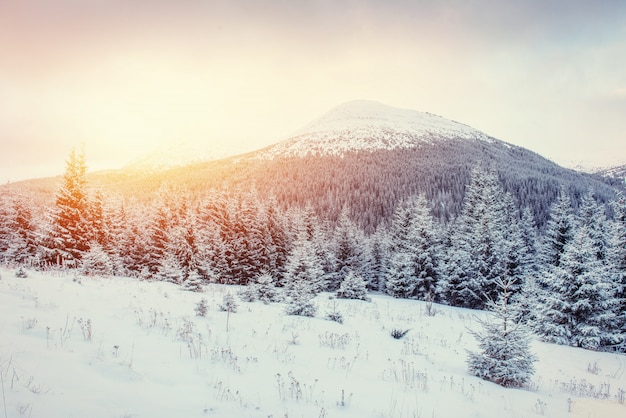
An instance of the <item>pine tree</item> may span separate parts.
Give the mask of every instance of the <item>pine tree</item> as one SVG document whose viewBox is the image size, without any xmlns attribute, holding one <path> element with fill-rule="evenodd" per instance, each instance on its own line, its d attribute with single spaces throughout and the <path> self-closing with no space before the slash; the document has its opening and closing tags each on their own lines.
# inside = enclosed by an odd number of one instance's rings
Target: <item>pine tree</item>
<svg viewBox="0 0 626 418">
<path fill-rule="evenodd" d="M 390 254 L 387 266 L 387 291 L 394 297 L 416 298 L 424 300 L 434 295 L 439 277 L 438 270 L 438 264 L 440 257 L 438 251 L 438 234 L 424 195 L 419 195 L 416 199 L 409 201 L 406 205 L 399 207 L 392 223 Z"/>
<path fill-rule="evenodd" d="M 338 298 L 349 299 L 366 300 L 370 300 L 367 296 L 367 284 L 365 280 L 360 276 L 351 271 L 349 271 L 345 278 L 341 283 L 340 287 L 336 294 Z"/>
<path fill-rule="evenodd" d="M 623 195 L 619 195 L 617 200 L 611 203 L 614 213 L 614 221 L 611 230 L 611 244 L 608 257 L 611 271 L 612 283 L 615 290 L 615 294 L 617 305 L 616 310 L 617 314 L 616 321 L 616 328 L 620 333 L 619 337 L 620 349 L 622 352 L 626 352 L 626 199 Z"/>
<path fill-rule="evenodd" d="M 538 317 L 535 327 L 544 340 L 564 344 L 596 350 L 604 346 L 615 344 L 618 338 L 613 326 L 617 304 L 614 291 L 607 279 L 607 270 L 595 256 L 596 252 L 587 227 L 583 225 L 578 228 L 572 239 L 564 248 L 559 267 L 555 268 L 549 282 L 551 286 L 546 293 L 542 311 Z"/>
<path fill-rule="evenodd" d="M 7 195 L 0 196 L 0 262 L 6 263 L 6 262 L 10 261 L 11 255 L 6 251 L 10 248 L 13 236 L 13 230 L 12 225 L 14 220 L 13 209 L 12 205 Z"/>
<path fill-rule="evenodd" d="M 57 192 L 55 204 L 56 209 L 52 214 L 52 229 L 49 234 L 51 239 L 51 250 L 58 264 L 70 266 L 76 266 L 84 254 L 89 248 L 90 237 L 89 228 L 89 202 L 87 194 L 86 169 L 84 154 L 73 149 L 66 163 L 66 168 L 63 178 L 63 185 Z"/>
<path fill-rule="evenodd" d="M 275 283 L 276 281 L 272 275 L 268 273 L 264 273 L 259 276 L 242 291 L 240 295 L 244 300 L 252 302 L 258 299 L 259 300 L 266 304 L 277 301 L 279 296 Z"/>
<path fill-rule="evenodd" d="M 284 312 L 288 315 L 293 315 L 310 317 L 314 317 L 317 311 L 317 307 L 313 301 L 315 294 L 310 283 L 303 280 L 291 282 L 285 288 L 285 292 L 288 302 Z"/>
<path fill-rule="evenodd" d="M 335 280 L 331 281 L 327 287 L 328 291 L 336 291 L 342 282 L 347 277 L 349 273 L 359 271 L 363 263 L 363 252 L 360 243 L 364 242 L 364 238 L 356 226 L 350 219 L 348 213 L 348 209 L 344 207 L 338 220 L 338 224 L 334 234 L 335 250 L 335 269 L 333 276 Z"/>
<path fill-rule="evenodd" d="M 15 196 L 9 204 L 9 210 L 5 225 L 9 230 L 6 236 L 8 248 L 5 249 L 5 256 L 10 260 L 19 264 L 25 264 L 32 265 L 38 262 L 39 245 L 38 230 L 34 216 L 32 203 L 22 196 Z"/>
<path fill-rule="evenodd" d="M 224 295 L 223 300 L 219 307 L 221 311 L 232 313 L 237 313 L 238 309 L 238 305 L 233 295 L 229 292 Z"/>
<path fill-rule="evenodd" d="M 495 280 L 506 275 L 509 258 L 507 254 L 506 238 L 508 233 L 506 199 L 495 172 L 476 167 L 472 172 L 472 179 L 467 189 L 461 214 L 450 229 L 449 244 L 445 264 L 441 269 L 445 280 L 439 287 L 439 291 L 448 303 L 470 308 L 483 309 L 488 300 L 496 298 L 497 290 Z"/>
<path fill-rule="evenodd" d="M 375 232 L 366 239 L 365 248 L 364 263 L 362 269 L 362 275 L 367 280 L 368 288 L 374 291 L 383 291 L 386 285 L 385 278 L 387 259 L 388 261 L 388 243 L 386 231 L 382 228 L 378 228 Z"/>
<path fill-rule="evenodd" d="M 91 242 L 89 246 L 89 250 L 83 254 L 80 264 L 80 267 L 82 274 L 86 275 L 107 276 L 112 275 L 114 270 L 112 261 L 101 245 L 97 242 Z"/>
<path fill-rule="evenodd" d="M 511 294 L 510 289 L 514 284 L 514 280 L 496 280 L 497 285 L 501 292 L 496 303 L 490 302 L 489 306 L 493 319 L 485 321 L 479 320 L 483 330 L 471 332 L 477 339 L 481 351 L 477 353 L 471 351 L 468 356 L 468 365 L 470 373 L 483 379 L 491 381 L 505 387 L 519 387 L 524 385 L 534 373 L 534 363 L 537 359 L 530 351 L 529 347 L 531 339 L 529 334 L 520 321 L 520 315 L 516 306 L 510 303 Z"/>
<path fill-rule="evenodd" d="M 564 188 L 562 188 L 557 199 L 551 207 L 550 213 L 550 217 L 547 224 L 541 247 L 539 256 L 544 265 L 550 267 L 550 266 L 559 267 L 562 255 L 565 247 L 571 240 L 573 236 L 574 222 L 570 198 Z"/>
<path fill-rule="evenodd" d="M 589 238 L 591 239 L 595 254 L 596 259 L 606 265 L 608 260 L 607 259 L 610 243 L 610 237 L 608 223 L 604 209 L 595 201 L 593 189 L 589 189 L 586 194 L 582 197 L 578 213 L 578 225 L 584 225 L 588 230 Z"/>
<path fill-rule="evenodd" d="M 284 284 L 285 288 L 293 287 L 295 283 L 302 282 L 306 283 L 314 294 L 324 290 L 324 272 L 322 268 L 322 261 L 316 252 L 313 243 L 307 237 L 306 231 L 302 230 L 297 239 L 293 244 L 292 248 L 288 256 L 285 267 Z"/>
<path fill-rule="evenodd" d="M 202 277 L 197 270 L 190 270 L 186 278 L 183 279 L 183 286 L 185 290 L 196 292 L 202 292 L 202 287 L 203 281 Z"/>
<path fill-rule="evenodd" d="M 280 280 L 283 276 L 288 253 L 288 242 L 286 232 L 285 220 L 282 214 L 278 210 L 278 203 L 275 198 L 271 198 L 265 205 L 261 219 L 263 219 L 261 232 L 262 238 L 262 248 L 265 252 L 266 263 L 262 267 L 262 271 L 270 272 Z"/>
<path fill-rule="evenodd" d="M 186 277 L 186 273 L 177 258 L 172 254 L 166 254 L 160 262 L 156 275 L 156 278 L 159 280 L 176 284 L 182 284 Z"/>
</svg>

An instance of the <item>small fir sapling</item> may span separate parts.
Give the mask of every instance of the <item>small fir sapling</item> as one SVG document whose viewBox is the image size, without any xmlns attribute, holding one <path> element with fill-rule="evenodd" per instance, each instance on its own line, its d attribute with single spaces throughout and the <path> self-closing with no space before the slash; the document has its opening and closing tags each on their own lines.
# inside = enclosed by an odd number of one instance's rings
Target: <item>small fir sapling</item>
<svg viewBox="0 0 626 418">
<path fill-rule="evenodd" d="M 350 271 L 341 283 L 340 287 L 336 294 L 337 298 L 350 299 L 363 300 L 368 301 L 370 300 L 367 295 L 367 282 L 360 275 L 356 274 L 352 271 Z"/>
<path fill-rule="evenodd" d="M 194 309 L 197 316 L 201 317 L 205 317 L 207 313 L 208 307 L 206 298 L 202 298 L 196 305 Z"/>
<path fill-rule="evenodd" d="M 333 307 L 332 311 L 328 312 L 326 316 L 326 319 L 336 322 L 340 324 L 343 324 L 343 316 L 341 312 L 337 310 L 336 301 L 333 301 Z"/>
<path fill-rule="evenodd" d="M 89 250 L 85 253 L 80 261 L 80 271 L 83 275 L 92 276 L 110 276 L 113 272 L 113 264 L 109 256 L 100 244 L 91 241 Z"/>
<path fill-rule="evenodd" d="M 21 267 L 16 271 L 15 276 L 18 278 L 27 278 L 28 276 L 26 272 L 23 267 Z"/>
<path fill-rule="evenodd" d="M 505 387 L 522 387 L 534 373 L 534 363 L 537 359 L 530 351 L 529 345 L 531 340 L 528 332 L 520 321 L 520 317 L 517 307 L 509 303 L 511 285 L 515 283 L 514 279 L 503 280 L 499 279 L 496 283 L 501 292 L 497 302 L 490 302 L 488 306 L 492 312 L 492 320 L 478 320 L 483 329 L 479 331 L 470 331 L 478 341 L 481 352 L 470 352 L 467 360 L 470 373 L 483 379 L 491 381 Z"/>
<path fill-rule="evenodd" d="M 246 288 L 239 292 L 239 295 L 241 299 L 247 302 L 252 302 L 259 300 L 266 304 L 278 301 L 278 291 L 275 285 L 275 279 L 268 273 L 263 273 L 255 279 L 255 283 L 250 283 Z"/>
<path fill-rule="evenodd" d="M 184 280 L 183 285 L 184 289 L 195 292 L 202 292 L 203 288 L 202 287 L 202 282 L 204 281 L 196 269 L 190 271 L 186 279 Z"/>
<path fill-rule="evenodd" d="M 265 273 L 258 277 L 255 284 L 258 298 L 261 301 L 266 304 L 278 301 L 279 297 L 278 291 L 275 286 L 276 281 L 272 275 L 268 273 Z"/>
<path fill-rule="evenodd" d="M 285 309 L 285 313 L 288 315 L 293 315 L 310 317 L 314 317 L 317 311 L 317 306 L 312 301 L 316 294 L 311 290 L 311 286 L 303 280 L 298 280 L 290 284 L 290 288 L 288 291 L 289 302 Z"/>
<path fill-rule="evenodd" d="M 226 293 L 223 298 L 222 304 L 219 307 L 221 311 L 232 313 L 236 313 L 238 309 L 238 307 L 237 303 L 235 299 L 231 293 Z"/>
</svg>

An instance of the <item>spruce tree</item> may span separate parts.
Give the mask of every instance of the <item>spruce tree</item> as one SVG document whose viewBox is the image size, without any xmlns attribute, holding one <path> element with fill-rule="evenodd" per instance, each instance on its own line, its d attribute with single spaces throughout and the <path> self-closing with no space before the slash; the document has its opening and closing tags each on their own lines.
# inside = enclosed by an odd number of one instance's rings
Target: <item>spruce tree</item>
<svg viewBox="0 0 626 418">
<path fill-rule="evenodd" d="M 589 189 L 586 194 L 582 197 L 578 213 L 578 224 L 583 225 L 588 229 L 588 233 L 593 246 L 596 259 L 606 265 L 608 253 L 610 245 L 610 236 L 608 224 L 604 208 L 598 204 L 594 197 L 594 193 L 593 189 Z"/>
<path fill-rule="evenodd" d="M 33 205 L 28 199 L 22 196 L 15 196 L 13 200 L 9 218 L 6 221 L 6 225 L 10 230 L 8 237 L 8 247 L 5 253 L 8 259 L 19 264 L 27 264 L 32 265 L 38 262 L 39 245 L 38 228 L 33 212 Z"/>
<path fill-rule="evenodd" d="M 389 261 L 387 265 L 387 292 L 393 296 L 397 297 L 425 299 L 435 294 L 439 274 L 437 266 L 440 258 L 438 251 L 438 234 L 424 195 L 420 195 L 398 209 L 392 222 L 391 243 Z"/>
<path fill-rule="evenodd" d="M 297 239 L 294 243 L 286 261 L 283 285 L 287 289 L 295 287 L 295 283 L 305 282 L 309 287 L 311 292 L 317 293 L 325 289 L 324 276 L 324 272 L 322 268 L 322 261 L 316 252 L 313 243 L 307 237 L 306 231 L 302 230 Z"/>
<path fill-rule="evenodd" d="M 539 256 L 543 264 L 548 267 L 552 266 L 559 267 L 565 247 L 571 240 L 573 236 L 575 223 L 572 210 L 570 197 L 563 187 L 561 190 L 556 201 L 552 204 L 550 212 L 550 217 L 547 223 L 541 247 Z"/>
<path fill-rule="evenodd" d="M 472 172 L 471 181 L 467 188 L 461 214 L 450 228 L 449 244 L 445 264 L 441 269 L 445 278 L 444 282 L 440 284 L 439 290 L 448 303 L 470 308 L 482 309 L 488 301 L 497 295 L 496 279 L 506 274 L 508 261 L 506 241 L 508 232 L 506 200 L 495 171 L 484 171 L 479 165 Z"/>
<path fill-rule="evenodd" d="M 367 284 L 365 280 L 359 275 L 355 274 L 354 272 L 350 271 L 342 282 L 336 294 L 338 298 L 349 299 L 366 300 L 370 300 L 367 296 Z"/>
<path fill-rule="evenodd" d="M 106 276 L 112 275 L 114 271 L 113 264 L 109 256 L 98 242 L 91 242 L 89 250 L 84 253 L 81 260 L 80 265 L 81 272 L 85 275 Z"/>
<path fill-rule="evenodd" d="M 614 213 L 614 221 L 611 230 L 611 244 L 609 252 L 609 264 L 611 271 L 612 282 L 615 290 L 615 296 L 617 304 L 616 310 L 617 314 L 616 321 L 616 327 L 619 331 L 619 336 L 620 350 L 626 353 L 626 199 L 623 195 L 619 195 L 617 200 L 611 203 Z"/>
<path fill-rule="evenodd" d="M 498 279 L 496 283 L 501 292 L 496 303 L 489 301 L 488 306 L 491 312 L 492 318 L 488 320 L 479 320 L 483 330 L 471 332 L 478 340 L 481 352 L 470 352 L 468 356 L 468 366 L 471 374 L 506 387 L 519 387 L 524 385 L 534 373 L 534 363 L 537 359 L 530 351 L 531 336 L 520 321 L 520 315 L 516 306 L 510 303 L 511 294 L 510 290 L 514 285 L 514 280 L 503 281 Z"/>
<path fill-rule="evenodd" d="M 66 167 L 61 188 L 57 192 L 55 203 L 55 210 L 52 214 L 52 229 L 49 234 L 51 250 L 53 256 L 59 265 L 76 266 L 84 254 L 89 248 L 90 236 L 89 227 L 90 211 L 87 193 L 86 168 L 84 154 L 73 149 L 66 163 Z"/>
<path fill-rule="evenodd" d="M 607 271 L 603 264 L 594 256 L 596 252 L 587 227 L 583 225 L 578 228 L 570 242 L 565 245 L 563 254 L 560 258 L 560 265 L 554 269 L 549 281 L 550 286 L 547 290 L 540 315 L 538 315 L 535 327 L 544 340 L 562 344 L 597 350 L 605 346 L 615 344 L 618 338 L 614 326 L 618 301 L 615 297 L 615 292 L 607 278 Z"/>
</svg>

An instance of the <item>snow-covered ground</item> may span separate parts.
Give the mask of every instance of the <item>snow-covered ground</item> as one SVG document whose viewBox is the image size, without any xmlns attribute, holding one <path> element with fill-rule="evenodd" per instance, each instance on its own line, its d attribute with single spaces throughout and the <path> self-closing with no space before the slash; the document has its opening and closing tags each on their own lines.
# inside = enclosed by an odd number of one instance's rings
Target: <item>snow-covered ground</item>
<svg viewBox="0 0 626 418">
<path fill-rule="evenodd" d="M 239 303 L 238 312 L 229 314 L 218 309 L 225 293 L 236 292 L 237 288 L 214 285 L 201 294 L 183 291 L 175 285 L 121 278 L 80 278 L 29 271 L 29 278 L 16 278 L 13 270 L 0 269 L 0 372 L 2 386 L 0 417 L 425 417 L 626 417 L 626 356 L 533 342 L 532 348 L 539 359 L 529 389 L 507 389 L 468 375 L 466 365 L 467 351 L 478 347 L 468 330 L 478 327 L 476 319 L 484 313 L 436 305 L 437 315 L 427 316 L 425 303 L 373 294 L 371 302 L 329 299 L 329 293 L 317 296 L 318 314 L 316 318 L 285 316 L 283 304 Z M 207 298 L 209 308 L 206 317 L 195 317 L 194 307 L 201 298 Z M 334 306 L 343 314 L 344 324 L 322 319 Z M 411 329 L 403 339 L 395 340 L 389 334 L 392 329 Z"/>
</svg>

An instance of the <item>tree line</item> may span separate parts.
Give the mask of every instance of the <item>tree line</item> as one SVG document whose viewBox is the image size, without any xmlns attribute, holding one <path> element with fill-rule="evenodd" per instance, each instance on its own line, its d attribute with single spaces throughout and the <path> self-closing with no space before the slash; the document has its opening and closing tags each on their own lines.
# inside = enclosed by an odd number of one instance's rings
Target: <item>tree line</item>
<svg viewBox="0 0 626 418">
<path fill-rule="evenodd" d="M 543 340 L 592 349 L 626 351 L 626 202 L 622 196 L 606 205 L 599 202 L 591 188 L 582 196 L 573 195 L 565 188 L 561 188 L 542 229 L 538 229 L 533 209 L 517 201 L 495 169 L 478 165 L 473 167 L 457 217 L 445 221 L 435 215 L 437 203 L 420 192 L 406 198 L 394 208 L 390 221 L 371 230 L 355 221 L 355 209 L 344 205 L 336 216 L 326 218 L 310 205 L 282 205 L 276 197 L 262 197 L 252 188 L 239 190 L 213 189 L 194 193 L 171 186 L 163 186 L 152 200 L 142 202 L 103 195 L 87 185 L 84 155 L 73 151 L 68 159 L 62 185 L 57 192 L 55 202 L 42 216 L 27 198 L 16 193 L 4 195 L 0 204 L 0 256 L 5 264 L 70 269 L 85 275 L 115 275 L 173 282 L 191 290 L 199 290 L 204 283 L 251 285 L 269 282 L 301 296 L 344 289 L 346 280 L 398 298 L 411 298 L 482 310 L 498 298 L 498 283 L 510 283 L 510 300 L 520 307 L 524 319 Z"/>
</svg>

